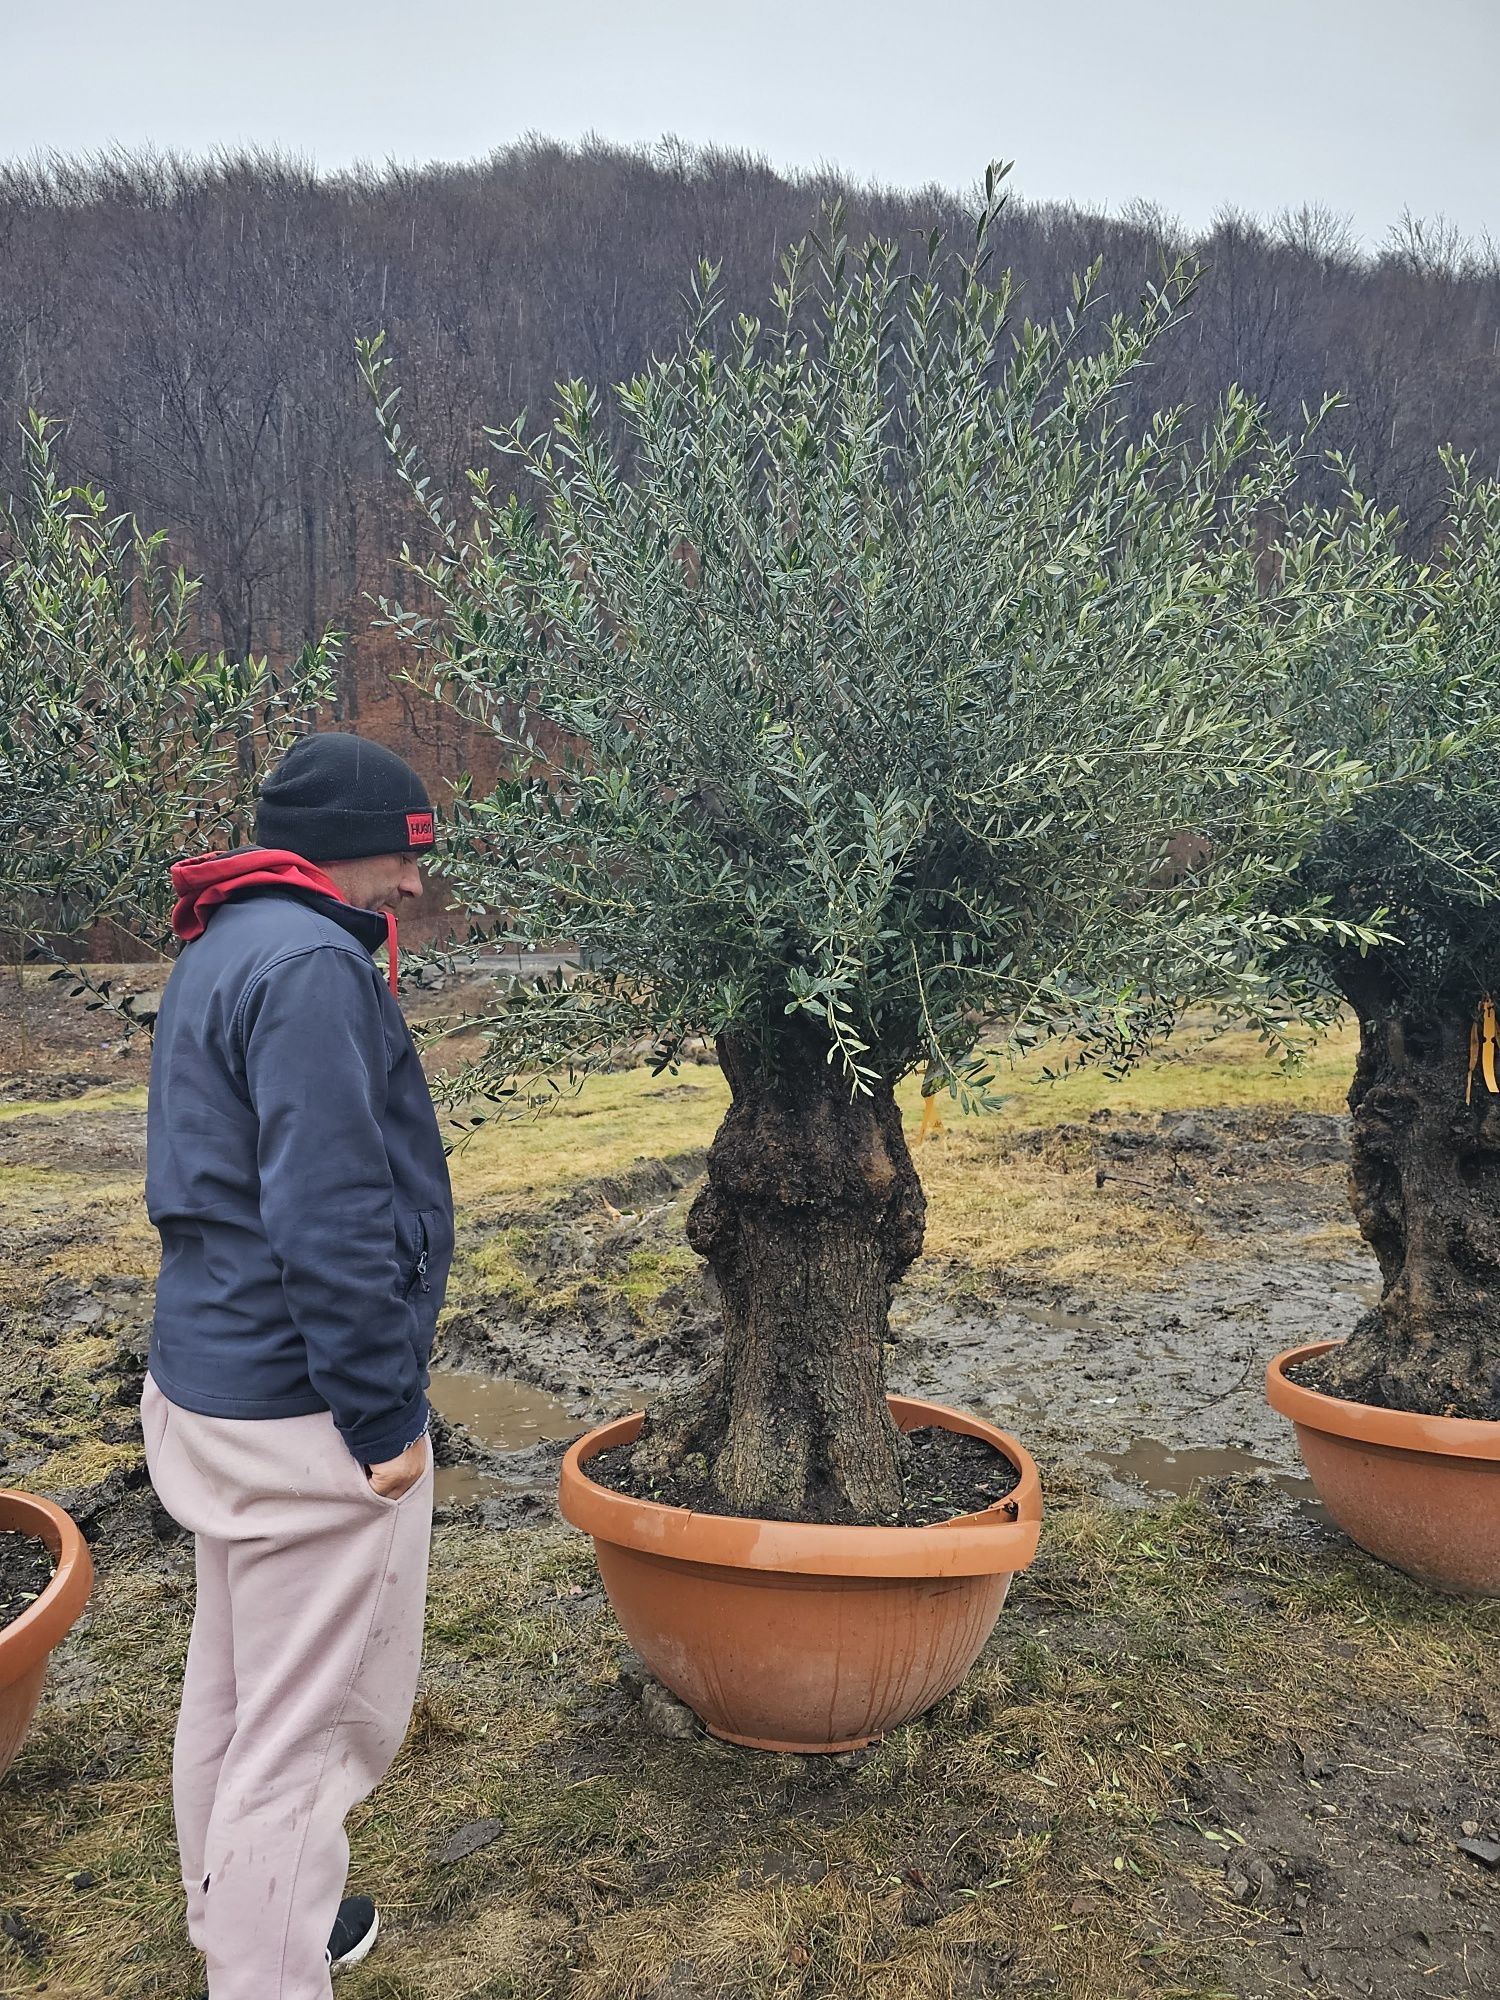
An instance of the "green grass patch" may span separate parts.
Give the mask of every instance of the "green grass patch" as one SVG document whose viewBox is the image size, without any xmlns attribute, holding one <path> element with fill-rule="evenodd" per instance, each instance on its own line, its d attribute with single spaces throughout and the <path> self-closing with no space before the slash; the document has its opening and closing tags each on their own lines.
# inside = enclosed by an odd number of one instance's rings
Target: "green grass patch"
<svg viewBox="0 0 1500 2000">
<path fill-rule="evenodd" d="M 728 1105 L 728 1087 L 717 1070 L 697 1066 L 686 1080 L 675 1084 L 641 1069 L 589 1079 L 577 1096 L 559 1098 L 553 1108 L 529 1120 L 496 1120 L 478 1129 L 452 1156 L 455 1193 L 461 1204 L 473 1208 L 504 1206 L 539 1208 L 565 1190 L 583 1184 L 618 1180 L 641 1160 L 651 1161 L 708 1145 Z"/>
<path fill-rule="evenodd" d="M 676 1080 L 636 1070 L 588 1079 L 580 1092 L 531 1120 L 493 1120 L 460 1146 L 452 1161 L 459 1201 L 471 1205 L 542 1206 L 565 1188 L 619 1178 L 640 1162 L 707 1147 L 728 1105 L 727 1087 L 717 1070 L 696 1066 Z M 1343 1026 L 1313 1045 L 1300 1067 L 1287 1070 L 1249 1033 L 1185 1028 L 1154 1058 L 1119 1080 L 1095 1070 L 1078 1070 L 1047 1081 L 1042 1066 L 1064 1060 L 1063 1049 L 1030 1058 L 1010 1073 L 1008 1100 L 998 1113 L 964 1119 L 943 1099 L 949 1131 L 1009 1125 L 1025 1127 L 1085 1119 L 1096 1110 L 1152 1115 L 1161 1111 L 1242 1107 L 1330 1112 L 1344 1109 L 1358 1039 L 1352 1026 Z M 920 1078 L 913 1076 L 901 1088 L 900 1103 L 913 1131 L 921 1118 Z"/>
<path fill-rule="evenodd" d="M 945 1131 L 915 1151 L 929 1199 L 928 1252 L 982 1272 L 1008 1271 L 1056 1282 L 1125 1286 L 1158 1282 L 1188 1258 L 1209 1254 L 1214 1246 L 1191 1216 L 1112 1183 L 1106 1192 L 1095 1190 L 1091 1146 L 1061 1137 L 1038 1152 L 1017 1150 L 1018 1136 L 1055 1124 L 1081 1124 L 1100 1109 L 1122 1116 L 1213 1108 L 1332 1112 L 1342 1110 L 1356 1051 L 1353 1027 L 1341 1027 L 1313 1046 L 1300 1067 L 1288 1070 L 1249 1034 L 1187 1027 L 1156 1057 L 1121 1080 L 1088 1069 L 1045 1080 L 1042 1065 L 1062 1062 L 1064 1050 L 1033 1057 L 1012 1071 L 1006 1100 L 996 1112 L 964 1117 L 943 1098 Z M 641 1070 L 590 1079 L 578 1094 L 530 1122 L 497 1121 L 481 1129 L 453 1158 L 459 1206 L 471 1217 L 500 1216 L 502 1225 L 461 1263 L 460 1287 L 472 1273 L 522 1304 L 567 1304 L 562 1286 L 535 1281 L 528 1249 L 538 1222 L 563 1199 L 592 1186 L 600 1204 L 640 1163 L 706 1148 L 727 1105 L 727 1089 L 716 1071 L 696 1067 L 676 1083 Z M 668 1245 L 631 1254 L 623 1274 L 602 1268 L 589 1280 L 621 1295 L 638 1318 L 649 1320 L 655 1297 L 695 1267 L 675 1219 Z M 916 1139 L 923 1114 L 918 1077 L 905 1081 L 898 1096 L 911 1138 Z"/>
<path fill-rule="evenodd" d="M 537 1285 L 524 1259 L 534 1232 L 518 1225 L 511 1225 L 492 1231 L 478 1247 L 462 1251 L 461 1260 L 466 1273 L 502 1291 L 519 1306 L 529 1303 L 537 1296 Z"/>
<path fill-rule="evenodd" d="M 75 1114 L 123 1111 L 145 1111 L 147 1096 L 145 1085 L 123 1089 L 103 1087 L 55 1099 L 30 1099 L 0 1104 L 0 1124 L 7 1124 L 33 1117 L 68 1117 Z"/>
<path fill-rule="evenodd" d="M 644 1248 L 633 1251 L 628 1255 L 623 1275 L 618 1279 L 616 1288 L 641 1324 L 650 1323 L 664 1294 L 702 1270 L 702 1260 L 683 1240 L 660 1248 Z"/>
<path fill-rule="evenodd" d="M 1189 1025 L 1178 1031 L 1158 1054 L 1116 1079 L 1095 1068 L 1067 1069 L 1067 1045 L 1045 1050 L 1016 1065 L 998 1085 L 1009 1092 L 1000 1119 L 1025 1126 L 1086 1119 L 1096 1111 L 1153 1116 L 1163 1112 L 1241 1108 L 1331 1113 L 1344 1111 L 1358 1045 L 1358 1030 L 1350 1020 L 1310 1045 L 1299 1064 L 1289 1067 L 1274 1056 L 1250 1032 Z M 921 1119 L 920 1077 L 912 1077 L 902 1087 L 899 1098 L 909 1123 Z M 962 1122 L 945 1096 L 940 1099 L 949 1128 Z"/>
<path fill-rule="evenodd" d="M 44 1493 L 73 1491 L 100 1486 L 117 1471 L 137 1468 L 143 1461 L 142 1447 L 129 1442 L 106 1443 L 96 1437 L 84 1436 L 75 1439 L 52 1454 L 28 1479 L 29 1485 Z"/>
</svg>

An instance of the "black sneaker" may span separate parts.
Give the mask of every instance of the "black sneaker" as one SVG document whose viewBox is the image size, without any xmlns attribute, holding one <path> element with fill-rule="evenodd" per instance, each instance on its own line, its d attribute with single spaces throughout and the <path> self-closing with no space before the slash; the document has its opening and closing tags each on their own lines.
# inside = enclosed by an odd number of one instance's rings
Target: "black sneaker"
<svg viewBox="0 0 1500 2000">
<path fill-rule="evenodd" d="M 328 1958 L 331 1968 L 335 1970 L 360 1963 L 373 1948 L 379 1932 L 379 1916 L 373 1901 L 367 1897 L 356 1896 L 343 1899 L 329 1941 Z"/>
<path fill-rule="evenodd" d="M 373 1901 L 366 1897 L 350 1897 L 342 1900 L 327 1948 L 328 1964 L 335 1970 L 359 1963 L 369 1954 L 377 1939 L 379 1928 L 379 1916 Z M 211 2000 L 206 1989 L 198 2000 Z"/>
</svg>

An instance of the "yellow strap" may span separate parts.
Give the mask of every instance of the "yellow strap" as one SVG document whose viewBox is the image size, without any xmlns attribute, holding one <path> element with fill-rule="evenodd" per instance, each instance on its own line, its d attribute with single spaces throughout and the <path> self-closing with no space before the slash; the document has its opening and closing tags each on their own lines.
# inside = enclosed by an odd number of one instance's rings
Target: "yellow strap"
<svg viewBox="0 0 1500 2000">
<path fill-rule="evenodd" d="M 1497 1072 L 1497 1039 L 1500 1035 L 1496 1006 L 1492 997 L 1485 994 L 1480 1003 L 1477 1023 L 1471 1023 L 1469 1064 L 1466 1091 L 1466 1104 L 1471 1104 L 1475 1070 L 1479 1070 L 1486 1089 L 1491 1095 L 1500 1095 L 1500 1076 Z"/>
<path fill-rule="evenodd" d="M 933 1094 L 924 1098 L 922 1120 L 918 1138 L 918 1143 L 923 1143 L 943 1132 L 945 1128 L 941 1109 L 937 1095 Z"/>
</svg>

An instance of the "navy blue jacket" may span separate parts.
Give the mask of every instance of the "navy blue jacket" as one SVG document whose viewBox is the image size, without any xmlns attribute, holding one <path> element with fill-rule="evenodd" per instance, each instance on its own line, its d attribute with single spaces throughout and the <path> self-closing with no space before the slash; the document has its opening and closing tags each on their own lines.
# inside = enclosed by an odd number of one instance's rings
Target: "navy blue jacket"
<svg viewBox="0 0 1500 2000">
<path fill-rule="evenodd" d="M 396 1457 L 425 1428 L 428 1360 L 454 1246 L 451 1189 L 435 1113 L 410 1032 L 370 953 L 387 935 L 384 918 L 308 890 L 247 888 L 212 911 L 203 935 L 185 946 L 168 982 L 155 1034 L 149 1092 L 147 1202 L 163 1244 L 149 1370 L 167 1399 L 197 1413 L 226 1418 L 277 1418 L 329 1410 L 352 1455 L 366 1465 Z"/>
</svg>

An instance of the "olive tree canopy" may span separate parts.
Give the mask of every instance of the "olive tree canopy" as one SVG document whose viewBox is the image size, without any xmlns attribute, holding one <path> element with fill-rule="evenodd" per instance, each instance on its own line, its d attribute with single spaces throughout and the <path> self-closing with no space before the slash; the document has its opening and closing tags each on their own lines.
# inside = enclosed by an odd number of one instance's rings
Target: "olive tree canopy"
<svg viewBox="0 0 1500 2000">
<path fill-rule="evenodd" d="M 1126 435 L 1117 396 L 1185 308 L 1190 281 L 1175 274 L 1130 313 L 1107 310 L 1090 272 L 1058 325 L 1028 323 L 985 248 L 999 187 L 994 176 L 972 246 L 847 245 L 838 222 L 787 254 L 768 318 L 720 323 L 714 267 L 699 268 L 683 343 L 612 394 L 565 382 L 551 423 L 494 430 L 497 465 L 473 471 L 464 508 L 435 494 L 402 424 L 381 341 L 363 361 L 398 468 L 427 518 L 411 604 L 386 608 L 437 682 L 500 738 L 510 777 L 461 812 L 457 877 L 477 908 L 504 909 L 509 937 L 576 940 L 597 977 L 521 996 L 493 1025 L 481 1083 L 523 1091 L 605 1064 L 649 1036 L 666 1062 L 689 1034 L 712 1036 L 734 1095 L 689 1232 L 716 1272 L 725 1307 L 725 1368 L 685 1406 L 648 1424 L 640 1450 L 660 1480 L 691 1463 L 701 1505 L 832 1519 L 888 1519 L 899 1504 L 899 1445 L 882 1403 L 882 1349 L 890 1287 L 921 1249 L 923 1200 L 891 1091 L 916 1066 L 968 1103 L 983 1102 L 1011 1051 L 1063 1035 L 1121 1062 L 1157 1036 L 1189 999 L 1231 1005 L 1276 1032 L 1315 1005 L 1262 968 L 1288 942 L 1361 927 L 1277 892 L 1307 833 L 1358 774 L 1321 744 L 1299 749 L 1266 719 L 1260 523 L 1282 506 L 1299 460 L 1238 392 L 1208 412 L 1161 411 L 1142 436 Z"/>
<path fill-rule="evenodd" d="M 1500 486 L 1451 453 L 1447 528 L 1431 561 L 1408 552 L 1404 523 L 1360 491 L 1351 474 L 1342 507 L 1302 518 L 1277 553 L 1277 581 L 1268 601 L 1279 675 L 1272 690 L 1278 723 L 1302 749 L 1336 740 L 1365 768 L 1362 783 L 1320 803 L 1324 813 L 1286 887 L 1287 908 L 1314 896 L 1335 916 L 1360 917 L 1379 909 L 1383 935 L 1360 952 L 1339 951 L 1308 935 L 1289 948 L 1280 969 L 1303 986 L 1320 981 L 1347 1001 L 1360 1021 L 1360 1051 L 1351 1097 L 1354 1213 L 1382 1268 L 1382 1295 L 1341 1350 L 1314 1365 L 1309 1380 L 1354 1399 L 1434 1414 L 1500 1420 L 1500 1079 L 1495 1002 L 1500 990 Z"/>
<path fill-rule="evenodd" d="M 45 419 L 32 415 L 23 431 L 26 491 L 0 508 L 0 926 L 25 948 L 42 951 L 106 918 L 130 936 L 159 948 L 169 938 L 169 862 L 189 847 L 214 845 L 236 836 L 260 758 L 327 689 L 325 647 L 309 649 L 275 688 L 262 661 L 236 662 L 188 648 L 196 585 L 166 562 L 162 536 L 145 534 L 130 517 L 113 516 L 101 491 L 59 483 L 53 461 L 55 430 Z"/>
</svg>

